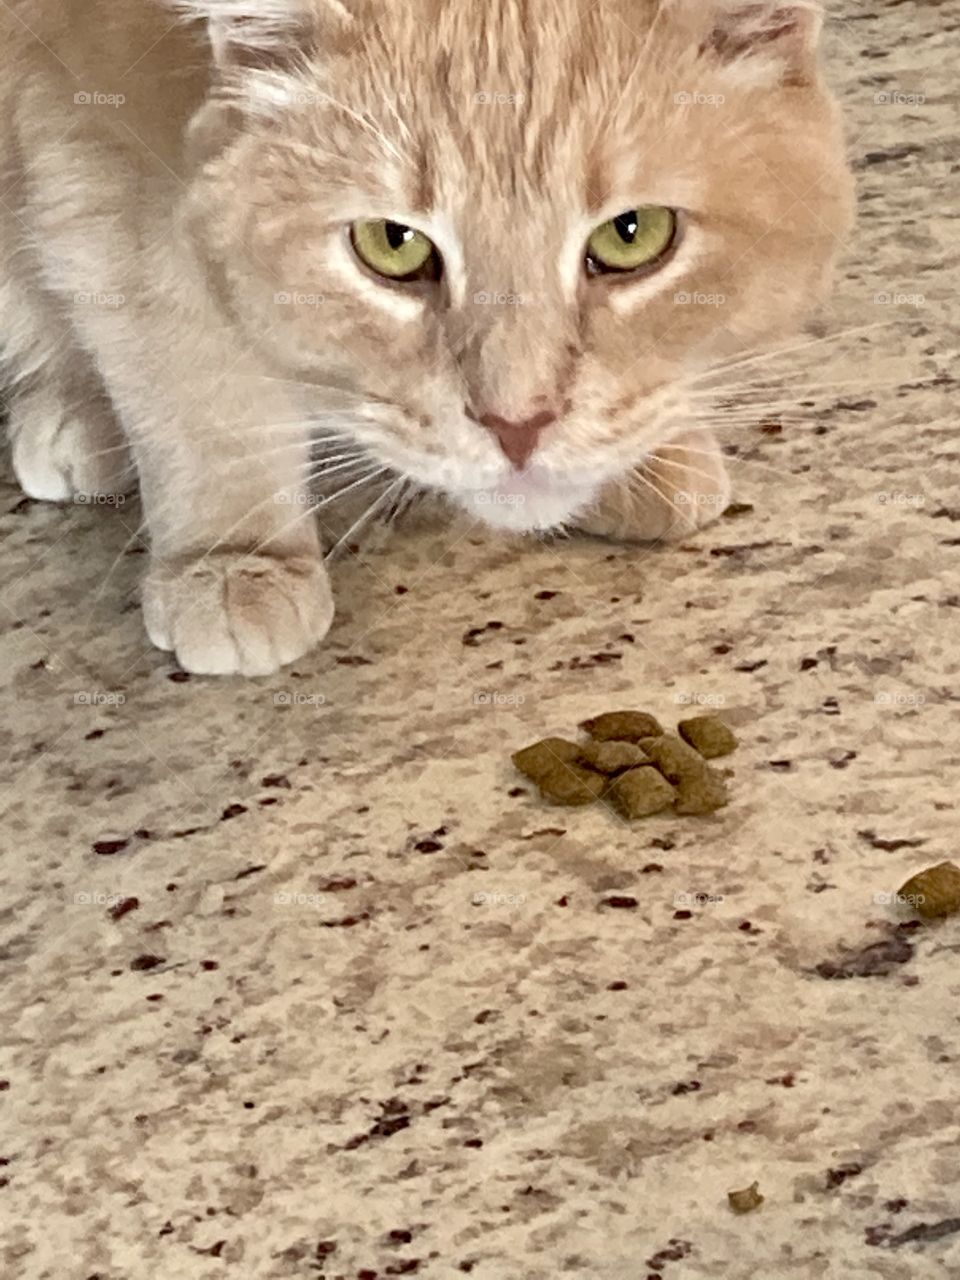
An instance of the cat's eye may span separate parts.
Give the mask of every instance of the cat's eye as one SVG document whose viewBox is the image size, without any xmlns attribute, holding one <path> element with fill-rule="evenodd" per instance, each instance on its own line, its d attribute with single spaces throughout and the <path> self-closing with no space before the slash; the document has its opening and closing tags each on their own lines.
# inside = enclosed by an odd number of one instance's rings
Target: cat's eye
<svg viewBox="0 0 960 1280">
<path fill-rule="evenodd" d="M 594 273 L 628 273 L 652 267 L 664 258 L 676 241 L 678 229 L 677 215 L 671 208 L 658 206 L 643 206 L 619 215 L 598 227 L 590 236 L 587 247 L 587 267 Z"/>
<path fill-rule="evenodd" d="M 439 259 L 432 241 L 421 232 L 400 223 L 382 219 L 357 221 L 350 229 L 353 247 L 360 260 L 375 273 L 392 281 L 403 282 L 432 277 L 435 273 Z"/>
</svg>

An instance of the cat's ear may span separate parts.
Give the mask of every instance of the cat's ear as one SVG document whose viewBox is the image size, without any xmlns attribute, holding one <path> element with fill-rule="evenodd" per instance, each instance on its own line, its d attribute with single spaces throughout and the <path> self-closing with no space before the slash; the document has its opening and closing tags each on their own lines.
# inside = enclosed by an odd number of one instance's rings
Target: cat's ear
<svg viewBox="0 0 960 1280">
<path fill-rule="evenodd" d="M 341 0 L 256 0 L 172 0 L 180 12 L 189 19 L 206 21 L 215 61 L 223 68 L 264 67 L 280 63 L 303 46 L 310 33 L 328 25 L 347 28 L 353 23 L 350 7 Z"/>
<path fill-rule="evenodd" d="M 712 26 L 707 41 L 708 51 L 725 63 L 741 63 L 745 67 L 752 60 L 758 60 L 769 66 L 776 67 L 788 83 L 804 83 L 815 74 L 817 50 L 823 17 L 821 6 L 816 0 L 736 0 L 720 0 L 713 8 Z"/>
</svg>

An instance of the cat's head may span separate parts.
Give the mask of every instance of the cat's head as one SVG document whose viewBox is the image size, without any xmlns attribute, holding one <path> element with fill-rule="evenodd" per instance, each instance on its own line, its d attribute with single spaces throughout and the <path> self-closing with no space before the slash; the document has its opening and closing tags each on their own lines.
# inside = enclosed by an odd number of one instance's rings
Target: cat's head
<svg viewBox="0 0 960 1280">
<path fill-rule="evenodd" d="M 219 89 L 194 132 L 209 151 L 195 202 L 226 303 L 286 378 L 341 389 L 345 426 L 371 455 L 495 524 L 544 529 L 567 520 L 687 420 L 689 380 L 718 359 L 788 333 L 821 296 L 850 214 L 850 184 L 835 108 L 817 72 L 819 17 L 813 4 L 704 0 L 285 0 L 185 0 L 208 21 L 219 68 Z"/>
</svg>

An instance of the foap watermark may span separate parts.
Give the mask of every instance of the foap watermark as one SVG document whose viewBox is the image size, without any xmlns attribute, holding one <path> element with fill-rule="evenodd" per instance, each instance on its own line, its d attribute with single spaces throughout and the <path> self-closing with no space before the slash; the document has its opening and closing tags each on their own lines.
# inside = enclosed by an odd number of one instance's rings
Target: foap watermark
<svg viewBox="0 0 960 1280">
<path fill-rule="evenodd" d="M 716 708 L 725 706 L 727 700 L 725 695 L 717 693 L 685 692 L 678 692 L 673 695 L 674 704 L 680 706 L 699 706 Z"/>
<path fill-rule="evenodd" d="M 697 306 L 720 307 L 726 304 L 727 296 L 719 293 L 689 292 L 682 291 L 674 294 L 674 304 L 681 306 Z"/>
<path fill-rule="evenodd" d="M 507 106 L 522 106 L 526 100 L 526 95 L 522 92 L 514 93 L 499 91 L 478 91 L 473 96 L 473 102 L 478 105 Z"/>
<path fill-rule="evenodd" d="M 125 95 L 117 93 L 107 93 L 99 91 L 77 91 L 72 98 L 75 105 L 80 106 L 108 107 L 118 109 L 124 105 L 127 100 Z"/>
<path fill-rule="evenodd" d="M 78 306 L 89 306 L 107 309 L 118 309 L 124 306 L 126 302 L 125 294 L 100 291 L 92 291 L 90 292 L 78 292 L 74 294 L 74 304 Z"/>
<path fill-rule="evenodd" d="M 525 495 L 513 493 L 491 492 L 480 492 L 475 495 L 475 500 L 478 505 L 507 506 L 522 506 L 526 500 Z"/>
<path fill-rule="evenodd" d="M 300 290 L 291 291 L 280 291 L 274 294 L 274 303 L 279 306 L 317 308 L 324 306 L 326 302 L 325 294 Z"/>
<path fill-rule="evenodd" d="M 255 103 L 260 102 L 270 106 L 288 109 L 305 108 L 315 108 L 329 103 L 329 97 L 317 92 L 291 84 L 280 84 L 268 81 L 264 82 L 254 81 L 251 87 L 251 97 Z"/>
<path fill-rule="evenodd" d="M 480 306 L 497 306 L 506 307 L 531 305 L 535 300 L 532 294 L 517 294 L 505 292 L 481 291 L 473 294 L 473 304 Z"/>
<path fill-rule="evenodd" d="M 509 893 L 486 891 L 475 891 L 471 897 L 471 903 L 475 906 L 516 907 L 524 905 L 527 900 L 526 895 L 521 893 Z"/>
<path fill-rule="evenodd" d="M 927 697 L 920 691 L 907 691 L 878 691 L 874 696 L 873 701 L 875 706 L 896 707 L 915 707 L 924 706 Z"/>
<path fill-rule="evenodd" d="M 325 905 L 324 895 L 316 893 L 293 891 L 277 891 L 272 898 L 275 906 L 318 909 Z"/>
<path fill-rule="evenodd" d="M 678 106 L 696 106 L 719 107 L 725 103 L 726 99 L 725 95 L 721 93 L 705 93 L 698 91 L 682 91 L 674 94 L 674 104 Z"/>
<path fill-rule="evenodd" d="M 123 895 L 116 893 L 106 893 L 98 891 L 78 891 L 73 898 L 74 904 L 80 906 L 90 906 L 100 908 L 114 908 L 124 901 Z"/>
<path fill-rule="evenodd" d="M 73 498 L 74 505 L 95 506 L 107 506 L 120 507 L 124 505 L 127 499 L 125 494 L 112 493 L 76 493 Z"/>
<path fill-rule="evenodd" d="M 673 895 L 673 905 L 677 908 L 685 908 L 693 906 L 701 906 L 722 904 L 725 900 L 724 895 L 695 891 L 679 891 Z"/>
<path fill-rule="evenodd" d="M 478 691 L 473 694 L 472 700 L 474 705 L 481 706 L 506 707 L 519 706 L 524 704 L 526 700 L 526 695 L 522 693 L 504 693 L 496 691 Z"/>
<path fill-rule="evenodd" d="M 307 491 L 282 491 L 275 494 L 273 500 L 275 504 L 307 507 L 316 506 L 323 506 L 328 500 L 320 494 Z"/>
<path fill-rule="evenodd" d="M 327 701 L 325 695 L 317 693 L 306 693 L 298 691 L 283 690 L 274 694 L 273 701 L 275 706 L 295 707 L 306 707 L 317 708 L 325 706 Z"/>
<path fill-rule="evenodd" d="M 874 294 L 874 305 L 883 306 L 904 306 L 918 308 L 923 307 L 926 302 L 925 295 L 921 293 L 902 291 L 882 291 Z"/>
<path fill-rule="evenodd" d="M 722 494 L 713 494 L 688 491 L 679 491 L 674 496 L 674 500 L 677 506 L 693 506 L 703 508 L 717 507 L 722 508 L 726 506 L 729 501 L 728 497 Z"/>
<path fill-rule="evenodd" d="M 920 508 L 926 504 L 926 498 L 924 494 L 909 493 L 897 491 L 893 492 L 883 491 L 876 495 L 877 503 L 884 506 Z"/>
<path fill-rule="evenodd" d="M 883 906 L 891 906 L 912 909 L 916 909 L 925 903 L 927 897 L 923 894 L 905 894 L 898 892 L 885 892 L 881 891 L 873 894 L 872 901 L 874 905 Z"/>
<path fill-rule="evenodd" d="M 872 96 L 874 104 L 880 106 L 900 106 L 911 107 L 922 106 L 927 102 L 926 94 L 915 92 L 908 92 L 897 89 L 879 91 Z"/>
<path fill-rule="evenodd" d="M 74 694 L 73 699 L 74 705 L 100 707 L 123 706 L 127 701 L 125 693 L 91 690 L 89 691 L 80 691 Z"/>
</svg>

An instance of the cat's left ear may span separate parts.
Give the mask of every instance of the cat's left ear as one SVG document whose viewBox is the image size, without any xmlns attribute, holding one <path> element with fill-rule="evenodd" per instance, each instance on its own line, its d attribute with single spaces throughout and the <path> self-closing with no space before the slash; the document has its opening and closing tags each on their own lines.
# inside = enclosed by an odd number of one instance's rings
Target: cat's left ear
<svg viewBox="0 0 960 1280">
<path fill-rule="evenodd" d="M 741 0 L 722 0 L 714 7 L 712 28 L 707 41 L 707 50 L 726 63 L 742 63 L 745 69 L 751 61 L 760 60 L 779 69 L 785 83 L 800 84 L 808 82 L 815 74 L 817 51 L 823 18 L 822 9 L 816 0 L 785 0 L 756 0 L 745 3 Z"/>
</svg>

